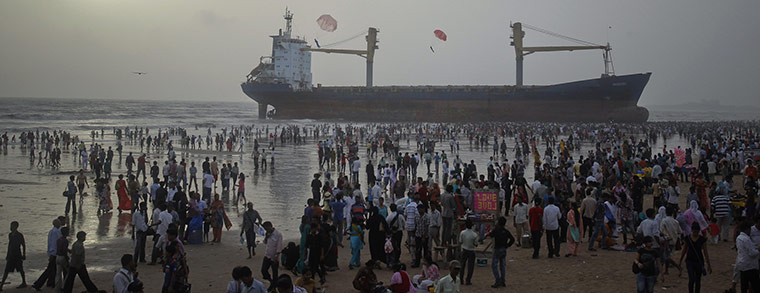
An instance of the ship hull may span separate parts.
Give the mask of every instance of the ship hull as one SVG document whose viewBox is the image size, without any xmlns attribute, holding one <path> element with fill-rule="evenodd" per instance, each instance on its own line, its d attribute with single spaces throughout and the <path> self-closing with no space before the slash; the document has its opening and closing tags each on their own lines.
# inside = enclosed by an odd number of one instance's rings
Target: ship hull
<svg viewBox="0 0 760 293">
<path fill-rule="evenodd" d="M 620 76 L 613 76 L 545 86 L 410 86 L 358 87 L 317 87 L 309 91 L 292 91 L 287 84 L 266 84 L 247 82 L 242 84 L 243 91 L 261 106 L 271 105 L 276 109 L 272 118 L 283 119 L 311 119 L 390 122 L 403 121 L 438 122 L 520 121 L 583 122 L 646 122 L 650 113 L 644 108 L 636 105 L 652 73 L 643 73 Z"/>
</svg>

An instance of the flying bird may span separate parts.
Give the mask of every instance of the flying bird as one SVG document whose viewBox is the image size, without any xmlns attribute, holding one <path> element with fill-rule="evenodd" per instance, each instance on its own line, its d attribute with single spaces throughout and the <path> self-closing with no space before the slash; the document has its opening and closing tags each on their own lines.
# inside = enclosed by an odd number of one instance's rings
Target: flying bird
<svg viewBox="0 0 760 293">
<path fill-rule="evenodd" d="M 139 75 L 144 75 L 148 73 L 146 72 L 131 72 L 134 74 Z"/>
</svg>

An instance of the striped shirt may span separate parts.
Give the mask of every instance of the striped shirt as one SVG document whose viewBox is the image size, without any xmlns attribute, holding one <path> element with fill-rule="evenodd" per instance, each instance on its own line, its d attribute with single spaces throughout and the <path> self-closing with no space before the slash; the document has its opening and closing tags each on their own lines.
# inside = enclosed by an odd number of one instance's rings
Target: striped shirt
<svg viewBox="0 0 760 293">
<path fill-rule="evenodd" d="M 726 195 L 716 195 L 711 201 L 711 207 L 714 213 L 714 217 L 722 217 L 730 215 L 730 198 Z"/>
</svg>

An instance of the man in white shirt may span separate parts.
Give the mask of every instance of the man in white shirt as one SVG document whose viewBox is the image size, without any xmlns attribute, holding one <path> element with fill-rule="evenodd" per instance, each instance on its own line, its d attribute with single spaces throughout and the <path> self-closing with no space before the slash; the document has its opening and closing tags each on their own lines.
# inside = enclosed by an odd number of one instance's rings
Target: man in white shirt
<svg viewBox="0 0 760 293">
<path fill-rule="evenodd" d="M 758 251 L 758 244 L 753 243 L 748 233 L 751 233 L 751 224 L 748 222 L 743 222 L 739 225 L 738 230 L 740 233 L 736 240 L 737 255 L 735 263 L 735 270 L 739 272 L 742 285 L 742 292 L 747 292 L 748 285 L 750 285 L 754 288 L 760 288 L 760 279 L 758 276 L 758 258 L 760 255 L 760 251 Z"/>
<path fill-rule="evenodd" d="M 262 266 L 261 271 L 264 279 L 270 281 L 269 291 L 271 292 L 275 288 L 276 281 L 278 276 L 279 258 L 282 248 L 282 240 L 283 242 L 282 234 L 274 228 L 271 222 L 267 221 L 262 224 L 267 233 L 264 240 L 264 244 L 266 245 L 265 252 L 265 256 L 262 262 Z M 270 276 L 269 270 L 271 268 L 272 273 Z"/>
<path fill-rule="evenodd" d="M 517 246 L 521 248 L 522 236 L 530 233 L 530 229 L 528 219 L 529 206 L 522 202 L 522 197 L 516 197 L 516 203 L 514 207 L 513 206 L 514 224 L 516 229 L 518 241 L 517 242 Z"/>
<path fill-rule="evenodd" d="M 466 279 L 465 285 L 471 285 L 471 278 L 472 278 L 475 260 L 475 251 L 477 244 L 478 235 L 473 229 L 473 222 L 468 219 L 465 223 L 466 229 L 461 232 L 459 236 L 459 243 L 461 243 L 462 255 L 461 254 L 462 263 L 467 265 L 466 269 L 468 270 L 467 279 L 464 278 L 464 270 L 460 270 L 460 279 Z"/>
<path fill-rule="evenodd" d="M 166 232 L 170 223 L 172 223 L 173 219 L 172 215 L 167 211 L 166 204 L 161 204 L 160 207 L 161 212 L 158 215 L 158 219 L 153 219 L 153 225 L 157 225 L 156 231 L 156 235 L 154 235 L 154 245 L 151 257 L 152 260 L 150 264 L 151 265 L 155 264 L 157 259 L 161 256 L 161 250 L 155 246 L 161 237 L 166 237 Z"/>
<path fill-rule="evenodd" d="M 549 253 L 548 258 L 559 257 L 560 245 L 559 225 L 559 221 L 561 217 L 561 213 L 558 207 L 554 205 L 554 197 L 548 197 L 548 205 L 544 207 L 543 214 L 543 226 L 546 232 L 546 238 L 548 250 Z"/>
<path fill-rule="evenodd" d="M 142 283 L 137 279 L 136 264 L 132 255 L 128 254 L 124 254 L 121 258 L 122 267 L 115 275 L 113 279 L 113 292 L 117 293 L 121 293 L 142 292 Z M 130 284 L 133 284 L 131 289 Z"/>
<path fill-rule="evenodd" d="M 378 180 L 374 186 L 372 188 L 370 194 L 371 200 L 374 206 L 378 205 L 379 198 L 383 196 L 382 193 L 382 188 L 380 185 L 380 181 Z"/>
<path fill-rule="evenodd" d="M 211 190 L 214 185 L 215 180 L 213 175 L 209 173 L 205 172 L 204 172 L 202 181 L 203 183 L 203 189 L 202 200 L 207 202 L 208 203 L 211 199 Z"/>
<path fill-rule="evenodd" d="M 131 223 L 135 230 L 135 237 L 136 243 L 135 247 L 134 260 L 136 262 L 140 262 L 145 263 L 145 244 L 147 235 L 146 233 L 148 228 L 147 223 L 147 202 L 140 202 L 140 208 L 133 214 Z"/>
<path fill-rule="evenodd" d="M 351 173 L 352 177 L 351 178 L 351 182 L 355 184 L 359 182 L 359 173 L 361 166 L 360 159 L 359 161 L 358 157 L 353 160 L 353 161 L 351 165 Z"/>
<path fill-rule="evenodd" d="M 640 233 L 644 236 L 650 236 L 655 240 L 653 244 L 653 248 L 659 248 L 660 238 L 660 229 L 657 223 L 654 219 L 655 215 L 655 210 L 651 208 L 645 211 L 646 217 L 648 218 L 641 222 L 636 233 Z"/>
</svg>

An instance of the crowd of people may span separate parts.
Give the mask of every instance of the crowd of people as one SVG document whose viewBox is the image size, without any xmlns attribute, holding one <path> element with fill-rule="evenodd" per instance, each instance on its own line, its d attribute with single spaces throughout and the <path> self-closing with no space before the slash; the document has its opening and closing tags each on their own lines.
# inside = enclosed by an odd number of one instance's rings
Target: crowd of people
<svg viewBox="0 0 760 293">
<path fill-rule="evenodd" d="M 92 131 L 90 144 L 65 131 L 20 133 L 19 145 L 30 154 L 32 164 L 60 168 L 61 148 L 82 166 L 67 184 L 65 216 L 56 219 L 48 236 L 48 267 L 33 287 L 38 289 L 45 285 L 69 292 L 77 274 L 88 291 L 98 291 L 90 280 L 84 262 L 85 233 L 81 230 L 69 249 L 67 219 L 93 184 L 100 214 L 112 212 L 111 183 L 118 197 L 117 211 L 131 213 L 135 245 L 134 254 L 124 255 L 113 285 L 116 292 L 133 292 L 142 284 L 137 277 L 136 263 L 146 262 L 146 239 L 152 235 L 150 264 L 162 264 L 165 272 L 164 292 L 188 292 L 191 283 L 184 244 L 221 243 L 222 231 L 233 226 L 219 192 L 232 195 L 231 205 L 245 207 L 239 235 L 250 259 L 256 256 L 257 237 L 263 237 L 262 281 L 254 279 L 248 266 L 234 267 L 228 292 L 319 292 L 328 282 L 328 274 L 342 268 L 358 269 L 351 286 L 360 292 L 459 292 L 471 285 L 477 253 L 487 240 L 494 288 L 506 287 L 506 251 L 514 245 L 533 250 L 532 258 L 540 258 L 545 236 L 547 258 L 574 257 L 581 254 L 584 240 L 590 255 L 599 249 L 637 252 L 633 262 L 637 292 L 653 292 L 655 282 L 664 282 L 669 268 L 687 272 L 689 292 L 700 292 L 702 276 L 712 272 L 708 243 L 736 241 L 737 258 L 731 291 L 740 283 L 743 292 L 760 290 L 758 267 L 760 240 L 760 215 L 756 215 L 758 184 L 756 161 L 760 143 L 757 126 L 751 122 L 718 123 L 570 124 L 533 123 L 320 125 L 263 127 L 239 126 L 200 136 L 182 128 L 170 128 L 151 137 L 147 128 L 114 129 L 116 156 L 111 148 L 95 140 L 106 132 Z M 245 175 L 241 170 L 274 168 L 274 149 L 287 144 L 300 145 L 315 142 L 318 164 L 310 184 L 312 195 L 307 199 L 296 240 L 288 243 L 272 221 L 264 221 L 252 202 L 245 197 Z M 212 156 L 201 161 L 200 191 L 197 165 L 182 153 L 189 149 L 202 149 L 204 140 L 207 151 L 249 154 L 254 159 L 252 167 L 223 162 Z M 6 272 L 21 271 L 26 252 L 17 221 L 11 227 Z M 498 211 L 487 221 L 474 221 L 476 192 L 490 191 L 498 194 Z M 490 157 L 485 167 L 479 170 L 474 158 L 464 158 L 460 143 Z M 124 143 L 135 151 L 126 153 L 124 173 L 112 178 L 114 157 L 121 161 Z M 655 149 L 656 142 L 676 136 L 688 144 Z M 374 269 L 393 270 L 392 278 L 386 283 L 377 279 Z M 338 260 L 338 250 L 347 245 L 351 252 L 350 260 Z M 1 140 L 5 148 L 17 141 L 4 134 Z M 369 260 L 362 261 L 362 250 L 369 249 Z M 163 168 L 158 166 L 158 157 L 165 157 Z M 363 163 L 365 181 L 359 182 Z M 280 272 L 280 266 L 298 278 Z M 433 259 L 444 258 L 442 267 Z"/>
</svg>

